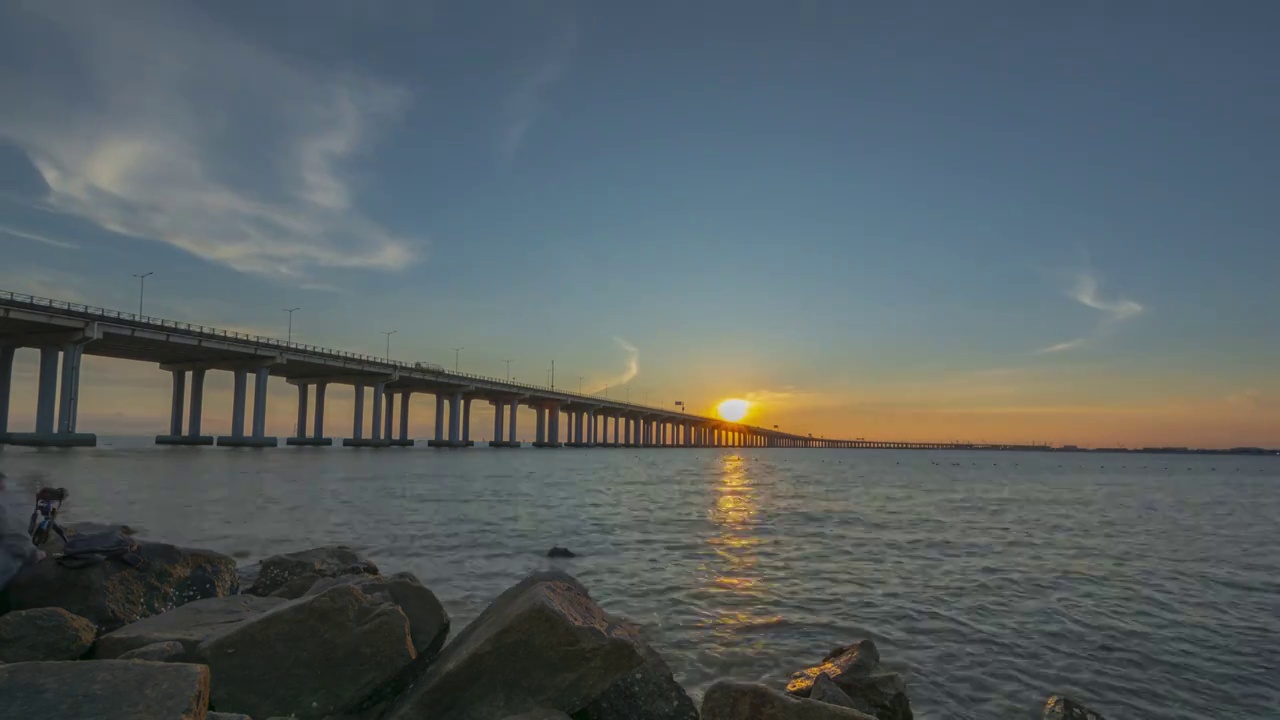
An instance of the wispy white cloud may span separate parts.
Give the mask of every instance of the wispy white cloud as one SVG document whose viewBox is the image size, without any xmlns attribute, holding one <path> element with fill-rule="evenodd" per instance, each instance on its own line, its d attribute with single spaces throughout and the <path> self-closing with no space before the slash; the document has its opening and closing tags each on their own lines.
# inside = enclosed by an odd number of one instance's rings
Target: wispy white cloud
<svg viewBox="0 0 1280 720">
<path fill-rule="evenodd" d="M 304 279 L 318 268 L 400 269 L 413 260 L 422 244 L 387 229 L 357 209 L 349 167 L 402 112 L 409 99 L 405 90 L 369 78 L 328 74 L 294 65 L 267 49 L 246 42 L 181 2 L 29 3 L 0 12 L 0 38 L 28 27 L 55 28 L 72 54 L 56 64 L 32 53 L 0 72 L 0 133 L 25 151 L 49 187 L 48 206 L 118 234 L 168 243 L 202 258 L 246 272 Z"/>
<path fill-rule="evenodd" d="M 597 388 L 590 392 L 597 393 L 601 392 L 606 388 L 615 388 L 632 381 L 640 372 L 639 359 L 640 352 L 638 348 L 624 339 L 616 336 L 613 341 L 625 352 L 624 369 L 620 372 L 601 380 L 595 380 L 592 384 Z"/>
<path fill-rule="evenodd" d="M 1124 298 L 1109 301 L 1102 298 L 1099 293 L 1099 283 L 1091 273 L 1079 273 L 1068 295 L 1081 304 L 1104 313 L 1103 318 L 1099 321 L 1090 334 L 1050 345 L 1038 350 L 1037 354 L 1045 354 L 1061 352 L 1081 347 L 1091 340 L 1112 332 L 1118 324 L 1135 317 L 1144 311 L 1144 307 L 1137 302 Z"/>
<path fill-rule="evenodd" d="M 513 161 L 534 123 L 547 111 L 546 93 L 567 72 L 577 41 L 577 29 L 575 24 L 567 23 L 563 27 L 555 41 L 533 68 L 504 99 L 499 149 L 502 160 L 507 163 Z"/>
<path fill-rule="evenodd" d="M 0 234 L 3 234 L 40 243 L 56 247 L 67 249 L 77 249 L 79 246 L 73 243 L 49 237 L 45 235 L 17 229 L 10 226 L 0 225 Z"/>
</svg>

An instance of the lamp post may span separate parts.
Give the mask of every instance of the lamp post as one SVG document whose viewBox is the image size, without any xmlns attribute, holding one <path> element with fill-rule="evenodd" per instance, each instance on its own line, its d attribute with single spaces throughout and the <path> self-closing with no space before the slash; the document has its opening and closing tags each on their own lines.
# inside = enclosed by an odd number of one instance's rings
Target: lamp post
<svg viewBox="0 0 1280 720">
<path fill-rule="evenodd" d="M 391 331 L 381 331 L 386 337 L 386 359 L 389 363 L 390 359 L 390 350 L 391 336 L 397 333 L 399 330 L 395 330 Z"/>
<path fill-rule="evenodd" d="M 132 275 L 140 280 L 139 305 L 138 314 L 138 318 L 141 319 L 143 315 L 143 300 L 145 289 L 145 281 L 146 277 L 153 275 L 155 272 L 147 272 L 142 274 L 134 274 Z"/>
<path fill-rule="evenodd" d="M 292 315 L 294 311 L 301 309 L 298 307 L 294 307 L 296 308 L 283 309 L 284 312 L 288 313 L 288 320 L 287 343 L 291 341 Z"/>
<path fill-rule="evenodd" d="M 458 347 L 456 348 L 452 348 L 455 353 L 455 374 L 459 372 L 459 359 L 460 351 L 466 348 L 462 347 Z"/>
<path fill-rule="evenodd" d="M 584 377 L 582 376 L 578 376 L 579 383 L 578 384 L 578 394 L 582 395 L 582 386 Z"/>
<path fill-rule="evenodd" d="M 507 382 L 511 382 L 510 369 L 510 363 L 513 361 L 510 359 L 506 359 L 502 361 L 506 364 L 506 372 Z"/>
</svg>

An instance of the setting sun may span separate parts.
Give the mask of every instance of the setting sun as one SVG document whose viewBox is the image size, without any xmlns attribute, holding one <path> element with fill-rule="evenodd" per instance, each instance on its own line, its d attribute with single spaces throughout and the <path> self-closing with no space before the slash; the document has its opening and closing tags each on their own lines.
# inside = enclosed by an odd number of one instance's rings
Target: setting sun
<svg viewBox="0 0 1280 720">
<path fill-rule="evenodd" d="M 743 419 L 747 413 L 750 406 L 748 401 L 740 399 L 729 399 L 720 403 L 717 407 L 717 413 L 723 419 L 732 422 L 737 422 Z"/>
</svg>

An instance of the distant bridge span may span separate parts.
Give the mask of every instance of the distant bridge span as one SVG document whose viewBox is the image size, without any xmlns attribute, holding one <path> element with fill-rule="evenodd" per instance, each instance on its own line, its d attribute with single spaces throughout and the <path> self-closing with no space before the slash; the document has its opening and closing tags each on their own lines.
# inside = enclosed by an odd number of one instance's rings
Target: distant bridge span
<svg viewBox="0 0 1280 720">
<path fill-rule="evenodd" d="M 65 447 L 96 445 L 96 434 L 80 432 L 77 425 L 81 358 L 88 355 L 155 363 L 171 374 L 173 386 L 169 430 L 155 439 L 160 444 L 275 447 L 279 439 L 266 435 L 267 383 L 273 375 L 297 387 L 297 435 L 285 439 L 286 445 L 331 445 L 334 439 L 325 435 L 324 399 L 328 384 L 352 385 L 356 391 L 351 436 L 343 439 L 344 446 L 410 446 L 409 400 L 413 392 L 435 396 L 435 436 L 427 444 L 437 447 L 471 447 L 471 401 L 486 401 L 495 408 L 491 447 L 518 447 L 515 422 L 521 405 L 536 413 L 536 447 L 787 447 L 812 448 L 959 449 L 990 447 L 965 444 L 891 442 L 816 438 L 660 408 L 410 363 L 0 290 L 0 444 Z M 35 431 L 13 433 L 8 426 L 12 369 L 17 348 L 39 349 Z M 234 374 L 231 434 L 215 437 L 201 434 L 204 377 L 210 369 Z M 372 393 L 372 413 L 365 436 L 365 389 Z M 253 386 L 250 422 L 246 427 L 250 380 Z"/>
</svg>

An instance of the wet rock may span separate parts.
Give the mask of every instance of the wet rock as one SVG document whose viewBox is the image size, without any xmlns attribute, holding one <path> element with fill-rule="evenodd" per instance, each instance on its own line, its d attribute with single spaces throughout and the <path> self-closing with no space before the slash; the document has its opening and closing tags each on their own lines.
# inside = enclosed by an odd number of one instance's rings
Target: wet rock
<svg viewBox="0 0 1280 720">
<path fill-rule="evenodd" d="M 112 660 L 88 662 L 29 662 L 0 665 L 0 718 L 92 718 L 96 720 L 199 720 L 206 717 L 210 687 L 210 669 L 199 665 Z"/>
<path fill-rule="evenodd" d="M 913 716 L 907 695 L 905 683 L 897 673 L 884 671 L 880 665 L 880 654 L 873 641 L 866 639 L 849 646 L 836 648 L 823 659 L 822 663 L 793 674 L 787 687 L 787 692 L 797 697 L 809 697 L 818 675 L 826 674 L 852 702 L 855 709 L 875 716 L 881 720 L 912 720 Z"/>
<path fill-rule="evenodd" d="M 0 617 L 0 661 L 7 663 L 30 661 L 57 661 L 74 660 L 83 656 L 92 646 L 97 633 L 95 626 L 90 622 L 61 608 L 38 608 L 8 613 Z"/>
<path fill-rule="evenodd" d="M 875 720 L 873 716 L 854 709 L 788 695 L 757 683 L 718 681 L 707 690 L 704 696 L 701 711 L 702 720 Z"/>
<path fill-rule="evenodd" d="M 181 548 L 163 543 L 139 542 L 137 554 L 142 558 L 142 565 L 136 568 L 113 558 L 88 568 L 64 568 L 51 556 L 23 570 L 8 587 L 7 598 L 11 611 L 42 607 L 61 607 L 92 622 L 104 633 L 196 600 L 233 594 L 238 590 L 235 562 L 229 557 L 207 550 Z"/>
<path fill-rule="evenodd" d="M 397 573 L 389 576 L 351 575 L 319 580 L 307 591 L 306 595 L 318 594 L 336 586 L 348 584 L 358 587 L 366 594 L 383 596 L 398 605 L 409 621 L 412 640 L 420 662 L 434 657 L 443 646 L 450 630 L 450 618 L 436 596 L 411 573 Z"/>
<path fill-rule="evenodd" d="M 308 592 L 318 581 L 322 579 L 319 575 L 312 573 L 307 573 L 289 581 L 269 594 L 270 597 L 289 599 L 296 599 L 308 594 Z"/>
<path fill-rule="evenodd" d="M 399 696 L 386 715 L 384 720 L 416 720 L 427 716 L 455 720 L 490 720 L 543 708 L 572 712 L 583 707 L 644 662 L 643 652 L 627 630 L 608 617 L 576 579 L 560 571 L 534 574 L 503 593 L 447 646 L 414 685 Z"/>
<path fill-rule="evenodd" d="M 206 716 L 206 720 L 253 720 L 250 716 L 242 714 L 225 713 L 217 712 L 209 712 Z"/>
<path fill-rule="evenodd" d="M 547 552 L 546 556 L 550 558 L 572 558 L 577 555 L 567 548 L 559 546 L 554 546 Z"/>
<path fill-rule="evenodd" d="M 516 715 L 509 716 L 503 720 L 570 720 L 569 716 L 559 710 L 540 709 Z"/>
<path fill-rule="evenodd" d="M 1043 715 L 1043 720 L 1104 720 L 1102 715 L 1067 697 L 1059 695 L 1053 695 L 1048 698 L 1044 706 Z"/>
<path fill-rule="evenodd" d="M 582 708 L 572 713 L 573 720 L 698 720 L 697 706 L 675 679 L 670 668 L 659 655 L 640 639 L 639 628 L 631 625 L 630 629 L 633 640 L 642 651 L 644 662 L 638 667 L 621 677 Z"/>
<path fill-rule="evenodd" d="M 187 651 L 181 643 L 176 641 L 159 642 L 130 650 L 119 655 L 117 659 L 126 660 L 143 660 L 157 662 L 184 662 L 187 656 Z"/>
<path fill-rule="evenodd" d="M 118 658 L 130 651 L 154 644 L 171 641 L 179 642 L 183 649 L 182 661 L 194 662 L 196 648 L 207 639 L 237 626 L 287 602 L 279 598 L 264 598 L 248 595 L 233 595 L 192 602 L 164 613 L 127 625 L 100 637 L 94 649 L 94 657 L 103 659 Z"/>
<path fill-rule="evenodd" d="M 320 718 L 353 710 L 415 658 L 407 618 L 395 604 L 367 595 L 355 586 L 344 585 L 285 604 L 204 640 L 195 651 L 198 661 L 208 665 L 213 677 L 213 704 L 221 711 L 241 712 L 256 717 L 296 714 L 298 718 Z"/>
<path fill-rule="evenodd" d="M 347 546 L 327 546 L 273 556 L 262 561 L 256 571 L 256 579 L 247 593 L 262 596 L 269 595 L 297 578 L 310 574 L 320 577 L 336 577 L 348 574 L 362 574 L 377 575 L 379 571 L 374 563 Z"/>
<path fill-rule="evenodd" d="M 813 700 L 843 707 L 855 708 L 855 704 L 849 696 L 825 673 L 820 673 L 813 682 L 809 698 Z"/>
</svg>

